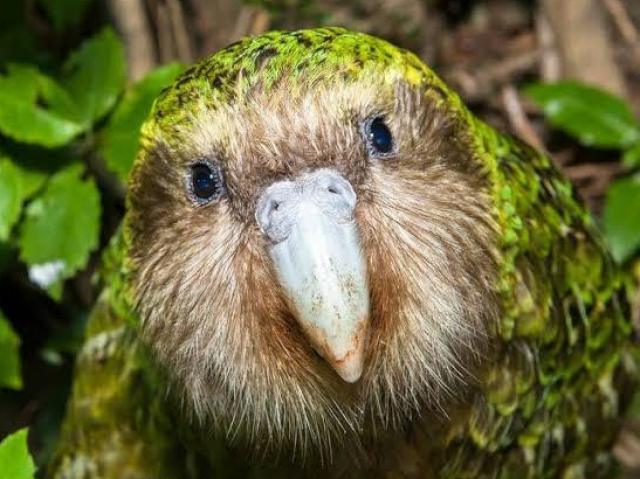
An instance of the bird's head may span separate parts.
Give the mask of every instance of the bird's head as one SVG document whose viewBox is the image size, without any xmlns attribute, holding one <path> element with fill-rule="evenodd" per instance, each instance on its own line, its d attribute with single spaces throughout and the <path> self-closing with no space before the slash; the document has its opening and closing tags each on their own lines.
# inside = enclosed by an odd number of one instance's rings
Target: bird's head
<svg viewBox="0 0 640 479">
<path fill-rule="evenodd" d="M 455 95 L 415 56 L 376 38 L 340 29 L 319 29 L 287 33 L 272 33 L 238 42 L 190 69 L 160 96 L 143 130 L 141 151 L 132 174 L 128 199 L 127 232 L 137 311 L 142 321 L 142 334 L 197 416 L 260 442 L 326 449 L 337 434 L 361 436 L 370 422 L 393 427 L 422 411 L 442 409 L 469 384 L 487 346 L 491 321 L 495 313 L 495 234 L 487 175 L 474 152 L 478 149 L 470 117 Z"/>
</svg>

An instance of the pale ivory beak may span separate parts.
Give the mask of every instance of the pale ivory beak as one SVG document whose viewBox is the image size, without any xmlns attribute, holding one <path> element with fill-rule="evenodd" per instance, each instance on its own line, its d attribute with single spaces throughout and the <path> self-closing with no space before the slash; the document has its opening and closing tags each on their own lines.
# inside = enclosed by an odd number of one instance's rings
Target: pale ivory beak
<svg viewBox="0 0 640 479">
<path fill-rule="evenodd" d="M 362 374 L 369 326 L 369 294 L 366 267 L 359 239 L 358 229 L 353 217 L 356 195 L 350 183 L 336 171 L 323 169 L 302 176 L 294 181 L 282 181 L 274 183 L 263 192 L 257 203 L 256 218 L 262 231 L 270 241 L 269 252 L 282 287 L 302 330 L 313 347 L 344 380 L 351 383 L 356 382 Z"/>
</svg>

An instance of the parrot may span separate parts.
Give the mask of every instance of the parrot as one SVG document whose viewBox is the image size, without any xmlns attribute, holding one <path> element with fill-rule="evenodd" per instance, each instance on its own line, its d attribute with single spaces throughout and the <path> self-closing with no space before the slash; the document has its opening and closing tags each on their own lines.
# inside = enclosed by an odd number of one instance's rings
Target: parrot
<svg viewBox="0 0 640 479">
<path fill-rule="evenodd" d="M 621 469 L 610 452 L 636 384 L 637 341 L 632 324 L 631 285 L 623 269 L 614 262 L 595 221 L 549 156 L 481 121 L 468 110 L 459 96 L 414 54 L 376 37 L 337 26 L 275 32 L 244 38 L 190 67 L 159 95 L 141 129 L 139 150 L 129 178 L 123 223 L 103 254 L 99 296 L 88 320 L 84 342 L 76 358 L 72 388 L 55 453 L 47 468 L 48 478 L 161 479 L 308 477 L 337 478 L 609 478 Z"/>
</svg>

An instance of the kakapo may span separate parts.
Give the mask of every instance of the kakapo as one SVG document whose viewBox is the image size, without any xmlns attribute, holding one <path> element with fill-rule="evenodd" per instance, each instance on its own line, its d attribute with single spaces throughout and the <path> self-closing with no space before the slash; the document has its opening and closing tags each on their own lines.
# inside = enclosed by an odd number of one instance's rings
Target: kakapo
<svg viewBox="0 0 640 479">
<path fill-rule="evenodd" d="M 453 91 L 413 54 L 374 37 L 340 28 L 319 28 L 289 32 L 273 32 L 239 41 L 193 66 L 159 96 L 141 132 L 140 149 L 129 181 L 125 222 L 106 253 L 101 278 L 104 289 L 89 321 L 84 345 L 77 359 L 73 389 L 57 452 L 48 471 L 52 478 L 400 477 L 477 478 L 610 477 L 616 467 L 610 451 L 633 386 L 635 350 L 626 278 L 613 262 L 590 215 L 548 157 L 520 141 L 496 131 L 472 115 Z"/>
</svg>

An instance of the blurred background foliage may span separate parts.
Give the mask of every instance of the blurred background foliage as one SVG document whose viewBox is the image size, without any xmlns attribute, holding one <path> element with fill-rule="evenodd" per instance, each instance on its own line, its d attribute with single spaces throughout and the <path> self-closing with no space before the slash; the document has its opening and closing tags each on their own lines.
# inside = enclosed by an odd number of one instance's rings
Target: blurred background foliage
<svg viewBox="0 0 640 479">
<path fill-rule="evenodd" d="M 579 193 L 598 218 L 617 261 L 640 274 L 640 34 L 640 2 L 633 0 L 341 0 L 6 0 L 0 7 L 0 440 L 0 479 L 32 478 L 37 465 L 44 464 L 54 444 L 69 388 L 74 356 L 81 342 L 84 323 L 97 293 L 94 278 L 100 255 L 123 215 L 127 176 L 137 149 L 139 128 L 159 92 L 181 72 L 184 66 L 244 36 L 272 29 L 290 29 L 323 25 L 339 25 L 375 34 L 416 52 L 453 86 L 475 113 L 496 127 L 509 132 L 548 152 L 574 182 Z M 640 471 L 640 425 L 633 417 L 628 420 L 615 451 L 632 478 Z"/>
</svg>

